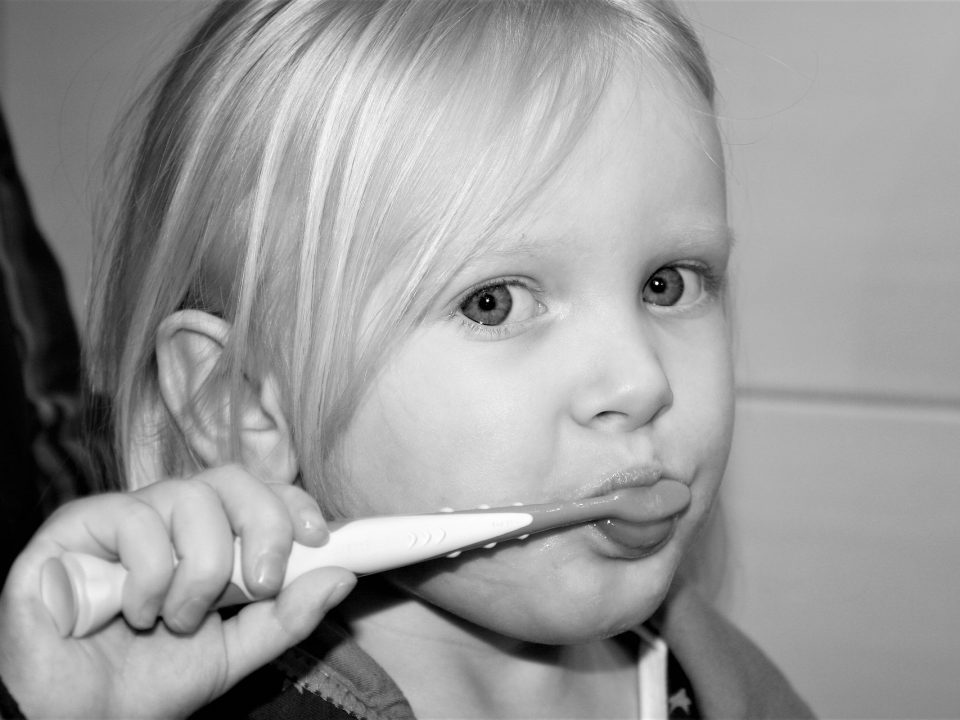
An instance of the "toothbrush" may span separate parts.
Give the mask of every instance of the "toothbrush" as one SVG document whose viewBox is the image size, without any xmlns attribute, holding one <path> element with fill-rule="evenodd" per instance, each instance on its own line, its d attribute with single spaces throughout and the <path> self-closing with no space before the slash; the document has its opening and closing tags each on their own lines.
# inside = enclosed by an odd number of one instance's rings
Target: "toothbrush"
<svg viewBox="0 0 960 720">
<path fill-rule="evenodd" d="M 529 534 L 606 519 L 642 524 L 664 522 L 683 512 L 691 500 L 688 486 L 674 480 L 662 480 L 652 485 L 629 487 L 601 496 L 556 503 L 453 511 L 447 510 L 430 514 L 383 516 L 329 523 L 330 538 L 322 547 L 309 547 L 294 543 L 288 560 L 283 588 L 310 569 L 333 566 L 343 567 L 359 575 L 372 574 L 444 556 L 455 557 L 467 549 L 490 548 L 505 540 L 524 540 Z M 46 562 L 41 573 L 41 596 L 63 636 L 82 637 L 102 627 L 121 611 L 123 586 L 128 572 L 120 563 L 81 553 L 67 552 Z M 242 579 L 240 539 L 236 539 L 232 578 L 218 606 L 246 603 L 254 600 Z"/>
</svg>

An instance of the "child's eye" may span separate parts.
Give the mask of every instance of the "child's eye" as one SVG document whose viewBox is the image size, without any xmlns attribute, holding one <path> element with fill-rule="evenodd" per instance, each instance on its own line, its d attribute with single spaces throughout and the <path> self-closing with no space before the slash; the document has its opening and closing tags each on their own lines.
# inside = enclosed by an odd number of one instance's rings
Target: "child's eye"
<svg viewBox="0 0 960 720">
<path fill-rule="evenodd" d="M 515 323 L 530 319 L 540 313 L 541 305 L 530 290 L 519 283 L 501 281 L 479 288 L 466 297 L 459 305 L 459 310 L 462 315 L 474 323 L 485 326 L 497 326 L 507 323 Z"/>
<path fill-rule="evenodd" d="M 704 278 L 702 272 L 689 268 L 677 266 L 668 266 L 658 269 L 649 279 L 642 290 L 642 297 L 643 301 L 652 305 L 667 307 L 693 304 L 702 297 L 704 290 Z"/>
</svg>

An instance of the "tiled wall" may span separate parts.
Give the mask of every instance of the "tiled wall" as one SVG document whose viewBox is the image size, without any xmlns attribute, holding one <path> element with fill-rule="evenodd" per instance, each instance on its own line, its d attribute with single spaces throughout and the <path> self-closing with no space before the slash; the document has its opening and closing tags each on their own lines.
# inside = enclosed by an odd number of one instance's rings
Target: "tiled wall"
<svg viewBox="0 0 960 720">
<path fill-rule="evenodd" d="M 728 148 L 733 221 L 739 236 L 736 290 L 739 324 L 740 401 L 737 434 L 723 501 L 722 528 L 711 539 L 727 538 L 726 573 L 714 591 L 718 602 L 776 658 L 821 714 L 831 717 L 960 717 L 960 507 L 960 2 L 713 2 L 690 7 L 715 63 Z M 45 231 L 57 244 L 78 308 L 86 283 L 92 174 L 116 108 L 149 64 L 140 58 L 163 52 L 158 39 L 196 11 L 196 4 L 179 2 L 8 0 L 0 6 L 0 92 Z"/>
<path fill-rule="evenodd" d="M 960 3 L 706 2 L 691 9 L 709 45 L 722 93 L 721 110 L 728 142 L 733 220 L 739 234 L 737 294 L 740 334 L 740 397 L 737 433 L 724 496 L 724 521 L 729 549 L 727 572 L 717 599 L 783 666 L 820 713 L 830 717 L 960 717 L 960 375 Z"/>
</svg>

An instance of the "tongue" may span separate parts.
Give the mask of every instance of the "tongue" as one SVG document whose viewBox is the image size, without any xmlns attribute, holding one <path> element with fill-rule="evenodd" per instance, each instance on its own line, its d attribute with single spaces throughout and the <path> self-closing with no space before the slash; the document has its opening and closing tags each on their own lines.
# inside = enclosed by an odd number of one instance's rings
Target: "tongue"
<svg viewBox="0 0 960 720">
<path fill-rule="evenodd" d="M 639 549 L 656 547 L 666 540 L 671 535 L 674 525 L 674 520 L 667 520 L 656 522 L 639 524 L 609 519 L 596 524 L 610 538 L 624 546 Z"/>
</svg>

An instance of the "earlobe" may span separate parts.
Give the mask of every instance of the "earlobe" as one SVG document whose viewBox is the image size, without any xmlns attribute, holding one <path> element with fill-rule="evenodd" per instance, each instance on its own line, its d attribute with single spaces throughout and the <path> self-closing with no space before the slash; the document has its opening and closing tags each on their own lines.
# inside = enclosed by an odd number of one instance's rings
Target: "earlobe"
<svg viewBox="0 0 960 720">
<path fill-rule="evenodd" d="M 206 468 L 239 461 L 251 472 L 269 482 L 293 482 L 297 476 L 298 466 L 292 443 L 292 437 L 281 405 L 278 384 L 271 373 L 256 379 L 244 373 L 239 387 L 235 387 L 219 366 L 232 329 L 228 322 L 198 310 L 184 310 L 167 317 L 158 328 L 156 347 L 160 396 L 191 452 Z M 230 407 L 232 402 L 240 402 L 236 433 L 242 458 L 235 458 L 231 440 L 233 419 Z"/>
<path fill-rule="evenodd" d="M 299 472 L 299 462 L 294 448 L 292 435 L 282 406 L 278 383 L 274 374 L 267 374 L 261 381 L 257 401 L 257 408 L 249 417 L 245 411 L 241 439 L 241 445 L 244 453 L 245 465 L 255 474 L 270 482 L 292 483 L 297 479 Z M 258 420 L 260 424 L 259 430 L 257 426 Z"/>
</svg>

